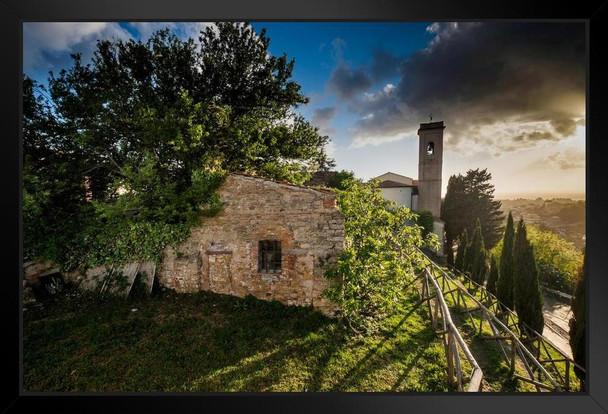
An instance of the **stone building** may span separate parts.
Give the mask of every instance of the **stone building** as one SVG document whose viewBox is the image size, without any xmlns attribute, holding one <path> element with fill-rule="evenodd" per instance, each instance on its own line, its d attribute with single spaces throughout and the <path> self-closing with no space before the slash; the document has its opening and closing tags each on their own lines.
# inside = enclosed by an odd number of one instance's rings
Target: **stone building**
<svg viewBox="0 0 608 414">
<path fill-rule="evenodd" d="M 201 226 L 192 228 L 190 237 L 176 248 L 170 247 L 165 248 L 163 259 L 157 275 L 160 284 L 180 292 L 191 292 L 203 290 L 243 297 L 250 295 L 266 300 L 276 300 L 289 305 L 311 306 L 327 314 L 333 313 L 335 305 L 320 295 L 330 282 L 323 277 L 327 265 L 335 262 L 344 245 L 344 219 L 336 206 L 337 194 L 324 190 L 319 190 L 237 174 L 229 174 L 217 192 L 225 206 L 216 216 L 203 219 Z"/>
<path fill-rule="evenodd" d="M 442 175 L 443 147 L 443 131 L 445 127 L 443 121 L 420 124 L 418 132 L 419 137 L 418 180 L 390 172 L 374 177 L 380 180 L 379 187 L 384 199 L 395 201 L 398 206 L 404 206 L 409 208 L 413 211 L 430 211 L 434 217 L 434 233 L 438 235 L 440 243 L 439 254 L 443 254 L 443 234 L 444 222 L 440 219 L 441 199 Z"/>
</svg>

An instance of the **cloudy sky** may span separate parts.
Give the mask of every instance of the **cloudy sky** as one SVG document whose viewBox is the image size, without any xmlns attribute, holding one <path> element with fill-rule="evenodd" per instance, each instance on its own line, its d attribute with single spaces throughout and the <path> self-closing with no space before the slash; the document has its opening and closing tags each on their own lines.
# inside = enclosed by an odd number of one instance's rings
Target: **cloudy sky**
<svg viewBox="0 0 608 414">
<path fill-rule="evenodd" d="M 358 177 L 367 179 L 390 171 L 417 179 L 417 130 L 420 123 L 429 122 L 429 114 L 445 123 L 443 175 L 444 194 L 449 176 L 475 168 L 487 168 L 492 174 L 497 197 L 585 197 L 585 32 L 583 23 L 555 23 L 441 22 L 393 23 L 257 22 L 252 25 L 257 30 L 265 27 L 270 38 L 270 53 L 277 55 L 284 53 L 295 60 L 294 78 L 312 102 L 298 111 L 332 139 L 328 151 L 336 160 L 338 169 L 352 170 Z M 99 38 L 146 39 L 156 30 L 168 26 L 179 36 L 196 38 L 199 31 L 211 23 L 109 23 L 24 23 L 24 72 L 44 83 L 49 72 L 69 67 L 71 53 L 79 52 L 89 60 Z"/>
</svg>

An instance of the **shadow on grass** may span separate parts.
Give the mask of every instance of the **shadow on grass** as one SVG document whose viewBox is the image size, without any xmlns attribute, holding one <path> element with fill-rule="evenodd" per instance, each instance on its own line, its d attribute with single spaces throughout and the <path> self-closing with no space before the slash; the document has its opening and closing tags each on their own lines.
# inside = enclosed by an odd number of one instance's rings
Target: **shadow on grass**
<svg viewBox="0 0 608 414">
<path fill-rule="evenodd" d="M 443 386 L 439 379 L 443 374 L 442 356 L 432 344 L 437 342 L 431 330 L 421 322 L 422 317 L 416 313 L 418 304 L 388 323 L 386 332 L 360 341 L 350 338 L 336 322 L 309 308 L 291 307 L 250 298 L 243 299 L 206 292 L 183 294 L 166 292 L 156 297 L 130 300 L 89 296 L 66 296 L 44 305 L 43 309 L 29 309 L 24 316 L 24 387 L 25 391 L 136 392 L 318 391 L 387 391 L 401 389 L 441 390 Z M 409 379 L 415 367 L 415 379 Z"/>
<path fill-rule="evenodd" d="M 346 388 L 355 384 L 362 377 L 369 373 L 369 366 L 373 366 L 377 370 L 379 361 L 375 361 L 374 365 L 368 363 L 375 357 L 379 350 L 383 348 L 389 339 L 395 338 L 398 332 L 403 325 L 411 316 L 425 302 L 418 302 L 411 308 L 407 312 L 396 325 L 392 326 L 390 330 L 387 330 L 382 333 L 381 340 L 376 344 L 366 353 L 364 357 L 359 360 L 356 365 L 351 368 L 341 380 L 341 384 Z M 403 374 L 407 376 L 407 372 Z"/>
</svg>

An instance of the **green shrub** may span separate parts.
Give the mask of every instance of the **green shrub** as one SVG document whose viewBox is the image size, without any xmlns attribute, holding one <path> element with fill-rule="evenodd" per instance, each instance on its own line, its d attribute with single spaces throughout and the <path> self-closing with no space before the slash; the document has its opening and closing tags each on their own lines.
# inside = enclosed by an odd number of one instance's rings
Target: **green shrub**
<svg viewBox="0 0 608 414">
<path fill-rule="evenodd" d="M 564 292 L 569 293 L 573 291 L 576 281 L 578 272 L 582 265 L 583 261 L 583 254 L 571 243 L 567 241 L 550 231 L 544 231 L 532 226 L 528 226 L 528 236 L 530 241 L 533 246 L 539 272 L 540 282 L 550 288 Z"/>
<path fill-rule="evenodd" d="M 381 319 L 401 309 L 413 278 L 413 269 L 423 258 L 415 247 L 429 246 L 436 249 L 438 242 L 437 236 L 431 232 L 425 239 L 422 235 L 422 228 L 417 224 L 408 227 L 407 223 L 413 221 L 413 214 L 407 207 L 395 208 L 394 203 L 383 200 L 376 182 L 364 184 L 356 180 L 350 180 L 346 183 L 346 190 L 339 192 L 338 206 L 345 218 L 345 249 L 338 259 L 336 264 L 328 268 L 325 275 L 334 282 L 323 294 L 340 306 L 340 317 L 355 332 L 370 332 L 376 329 Z"/>
</svg>

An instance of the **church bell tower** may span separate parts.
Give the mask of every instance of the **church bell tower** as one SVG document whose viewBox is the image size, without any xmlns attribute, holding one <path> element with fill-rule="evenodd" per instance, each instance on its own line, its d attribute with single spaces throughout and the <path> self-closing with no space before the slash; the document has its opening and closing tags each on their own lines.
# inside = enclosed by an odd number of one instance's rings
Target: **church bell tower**
<svg viewBox="0 0 608 414">
<path fill-rule="evenodd" d="M 431 211 L 437 220 L 440 216 L 442 177 L 443 141 L 443 131 L 445 127 L 442 121 L 437 122 L 421 123 L 418 131 L 419 139 L 419 145 L 418 200 L 418 211 L 426 210 Z"/>
</svg>

